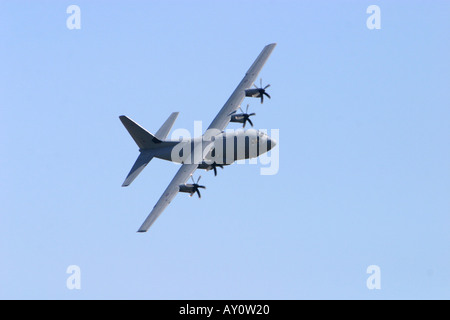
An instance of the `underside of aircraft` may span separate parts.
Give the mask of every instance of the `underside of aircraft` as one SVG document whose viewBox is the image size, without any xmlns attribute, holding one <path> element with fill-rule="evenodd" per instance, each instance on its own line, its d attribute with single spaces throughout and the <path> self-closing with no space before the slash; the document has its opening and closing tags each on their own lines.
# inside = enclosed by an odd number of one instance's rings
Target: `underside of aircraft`
<svg viewBox="0 0 450 320">
<path fill-rule="evenodd" d="M 240 83 L 214 119 L 204 134 L 200 137 L 178 141 L 167 140 L 168 135 L 179 113 L 175 112 L 171 114 L 156 133 L 152 134 L 134 121 L 124 115 L 119 117 L 122 123 L 138 146 L 140 153 L 122 185 L 126 187 L 130 185 L 153 158 L 165 160 L 181 164 L 180 168 L 140 228 L 137 232 L 146 232 L 168 205 L 178 192 L 189 193 L 191 197 L 196 193 L 201 198 L 200 188 L 205 190 L 205 186 L 199 185 L 200 177 L 195 182 L 192 176 L 196 169 L 213 170 L 217 176 L 217 169 L 229 165 L 238 160 L 254 158 L 269 151 L 276 145 L 276 141 L 261 131 L 252 129 L 246 130 L 242 129 L 232 132 L 224 132 L 229 122 L 242 123 L 244 129 L 247 122 L 253 127 L 253 123 L 250 119 L 255 113 L 248 114 L 248 104 L 245 113 L 240 106 L 245 97 L 259 98 L 262 104 L 265 96 L 271 98 L 266 90 L 270 85 L 262 86 L 262 80 L 260 80 L 260 87 L 255 86 L 254 82 L 276 45 L 276 43 L 266 45 L 249 69 Z M 186 183 L 190 177 L 193 183 Z M 242 113 L 236 113 L 239 108 Z"/>
</svg>

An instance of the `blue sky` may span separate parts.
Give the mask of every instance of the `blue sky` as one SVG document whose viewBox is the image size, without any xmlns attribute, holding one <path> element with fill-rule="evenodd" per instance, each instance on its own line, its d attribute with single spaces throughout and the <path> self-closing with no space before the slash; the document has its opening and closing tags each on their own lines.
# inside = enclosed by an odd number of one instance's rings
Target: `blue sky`
<svg viewBox="0 0 450 320">
<path fill-rule="evenodd" d="M 0 222 L 0 298 L 43 299 L 450 299 L 450 149 L 450 89 L 449 1 L 241 1 L 0 1 L 0 104 L 1 164 Z M 279 130 L 279 172 L 275 175 L 260 175 L 261 165 L 234 165 L 219 171 L 218 177 L 201 170 L 202 181 L 207 187 L 200 200 L 180 193 L 146 235 L 135 233 L 175 173 L 178 165 L 154 159 L 129 188 L 120 187 L 139 152 L 117 116 L 125 114 L 154 133 L 173 110 L 181 113 L 174 127 L 193 130 L 195 120 L 202 120 L 206 129 L 264 46 L 274 41 L 278 44 L 261 74 L 273 98 L 263 103 L 248 99 L 256 128 Z M 68 30 L 66 8 L 73 3 L 81 8 L 81 30 Z M 81 290 L 70 290 L 66 287 L 67 267 L 76 264 L 81 270 Z M 374 4 L 381 8 L 381 30 L 368 30 L 366 7 Z M 381 289 L 369 290 L 366 285 L 369 265 L 380 266 Z"/>
</svg>

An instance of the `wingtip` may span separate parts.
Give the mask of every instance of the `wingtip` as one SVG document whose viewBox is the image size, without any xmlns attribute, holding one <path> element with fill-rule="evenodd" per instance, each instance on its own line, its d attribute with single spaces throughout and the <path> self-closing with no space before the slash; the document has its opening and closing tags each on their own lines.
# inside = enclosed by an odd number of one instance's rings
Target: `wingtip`
<svg viewBox="0 0 450 320">
<path fill-rule="evenodd" d="M 172 116 L 176 117 L 174 118 L 177 119 L 180 113 L 181 112 L 172 112 Z"/>
</svg>

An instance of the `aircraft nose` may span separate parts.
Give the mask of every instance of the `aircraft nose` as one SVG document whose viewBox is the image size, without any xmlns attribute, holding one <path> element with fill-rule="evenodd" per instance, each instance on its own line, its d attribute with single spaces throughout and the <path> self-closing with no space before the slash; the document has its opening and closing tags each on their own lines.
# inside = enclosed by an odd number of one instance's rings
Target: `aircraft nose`
<svg viewBox="0 0 450 320">
<path fill-rule="evenodd" d="M 267 145 L 268 143 L 268 150 L 270 150 L 276 146 L 277 145 L 277 141 L 276 140 L 272 138 L 268 138 Z"/>
</svg>

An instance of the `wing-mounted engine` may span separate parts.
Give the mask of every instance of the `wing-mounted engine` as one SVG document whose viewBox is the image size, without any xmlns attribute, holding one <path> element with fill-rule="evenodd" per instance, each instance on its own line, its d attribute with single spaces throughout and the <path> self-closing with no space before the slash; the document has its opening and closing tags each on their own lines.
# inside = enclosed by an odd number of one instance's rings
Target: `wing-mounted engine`
<svg viewBox="0 0 450 320">
<path fill-rule="evenodd" d="M 216 162 L 210 163 L 212 164 L 205 163 L 207 162 L 201 162 L 203 163 L 198 166 L 198 169 L 203 169 L 207 171 L 213 170 L 214 171 L 214 175 L 217 176 L 217 169 L 218 167 L 222 169 L 223 169 L 225 164 L 217 164 Z"/>
<path fill-rule="evenodd" d="M 206 187 L 198 184 L 201 178 L 201 175 L 197 180 L 197 182 L 195 182 L 192 176 L 191 174 L 191 176 L 192 184 L 187 184 L 181 185 L 179 186 L 179 190 L 180 192 L 189 193 L 191 198 L 195 192 L 196 193 L 197 193 L 199 198 L 201 198 L 201 195 L 199 191 L 199 188 L 206 189 Z"/>
<path fill-rule="evenodd" d="M 247 121 L 249 122 L 252 127 L 253 127 L 253 124 L 251 120 L 250 121 L 250 117 L 256 115 L 256 113 L 254 113 L 248 114 L 248 111 L 249 105 L 247 105 L 246 110 L 246 112 L 243 111 L 241 107 L 239 107 L 242 113 L 238 114 L 236 114 L 237 111 L 232 112 L 230 115 L 231 117 L 230 122 L 241 123 L 243 124 L 243 128 L 245 128 Z"/>
<path fill-rule="evenodd" d="M 262 79 L 260 79 L 260 85 L 259 89 L 254 83 L 254 86 L 255 88 L 245 90 L 245 96 L 248 97 L 260 98 L 261 100 L 261 105 L 264 101 L 264 95 L 268 97 L 269 99 L 271 98 L 269 94 L 266 91 L 267 88 L 270 87 L 270 84 L 266 85 L 263 89 L 262 84 Z"/>
</svg>

